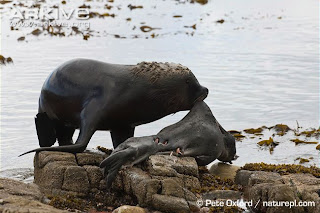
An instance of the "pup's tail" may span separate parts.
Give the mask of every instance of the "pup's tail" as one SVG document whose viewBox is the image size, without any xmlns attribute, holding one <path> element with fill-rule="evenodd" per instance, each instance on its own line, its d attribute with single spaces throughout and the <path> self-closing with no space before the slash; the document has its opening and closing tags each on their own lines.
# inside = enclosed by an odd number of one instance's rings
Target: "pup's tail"
<svg viewBox="0 0 320 213">
<path fill-rule="evenodd" d="M 54 123 L 48 116 L 44 111 L 43 113 L 39 113 L 36 115 L 35 122 L 38 138 L 40 147 L 51 147 L 56 141 L 56 136 L 55 125 Z"/>
</svg>

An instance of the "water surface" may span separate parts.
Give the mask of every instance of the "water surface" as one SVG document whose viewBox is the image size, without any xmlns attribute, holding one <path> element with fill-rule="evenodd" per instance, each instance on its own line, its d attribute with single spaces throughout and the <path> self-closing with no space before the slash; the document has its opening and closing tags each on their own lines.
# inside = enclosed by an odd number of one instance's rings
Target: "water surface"
<svg viewBox="0 0 320 213">
<path fill-rule="evenodd" d="M 68 37 L 57 37 L 45 35 L 36 36 L 30 35 L 32 28 L 24 28 L 17 31 L 10 31 L 7 9 L 2 9 L 2 55 L 13 58 L 14 64 L 1 67 L 1 170 L 32 167 L 33 155 L 31 154 L 18 158 L 19 154 L 38 146 L 34 123 L 34 117 L 37 113 L 38 98 L 43 82 L 53 69 L 67 60 L 80 57 L 95 59 L 112 63 L 133 64 L 143 61 L 166 61 L 180 63 L 190 68 L 201 83 L 209 89 L 210 93 L 206 101 L 219 121 L 225 129 L 240 129 L 265 125 L 269 126 L 279 123 L 284 123 L 296 128 L 296 120 L 302 127 L 319 127 L 319 41 L 318 0 L 265 0 L 261 1 L 249 0 L 213 0 L 204 5 L 186 3 L 181 5 L 175 1 L 134 1 L 134 5 L 143 5 L 143 9 L 130 10 L 127 6 L 133 1 L 115 1 L 111 12 L 116 14 L 115 18 L 94 18 L 89 20 L 93 34 L 86 42 L 80 34 Z M 247 162 L 294 163 L 297 157 L 314 157 L 310 164 L 317 163 L 319 157 L 314 145 L 296 145 L 288 140 L 295 137 L 290 135 L 282 139 L 280 144 L 271 156 L 268 149 L 262 149 L 256 145 L 258 138 L 237 143 L 239 159 L 234 164 L 242 165 Z M 180 112 L 149 124 L 136 128 L 136 136 L 155 134 L 164 127 L 180 120 L 187 112 Z M 90 141 L 90 149 L 99 145 L 112 148 L 109 132 L 97 132 Z M 139 29 L 143 25 L 159 28 L 146 34 Z M 94 0 L 92 10 L 105 11 Z M 82 3 L 67 3 L 66 7 L 79 7 Z M 26 40 L 19 43 L 16 39 L 24 35 Z M 196 24 L 196 29 L 184 27 Z M 123 39 L 115 38 L 115 34 L 127 38 Z M 174 15 L 181 15 L 181 18 L 173 18 Z M 215 22 L 224 19 L 224 24 Z M 267 132 L 264 138 L 270 137 Z M 127 17 L 133 20 L 126 21 Z M 154 32 L 156 37 L 152 38 Z"/>
</svg>

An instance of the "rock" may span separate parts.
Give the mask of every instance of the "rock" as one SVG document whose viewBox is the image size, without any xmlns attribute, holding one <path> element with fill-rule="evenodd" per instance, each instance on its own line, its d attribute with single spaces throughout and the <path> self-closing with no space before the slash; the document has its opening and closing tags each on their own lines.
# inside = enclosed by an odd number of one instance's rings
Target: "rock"
<svg viewBox="0 0 320 213">
<path fill-rule="evenodd" d="M 254 173 L 254 171 L 242 170 L 238 170 L 238 172 L 236 174 L 235 179 L 235 183 L 238 184 L 242 185 L 243 186 L 247 186 L 249 181 L 249 179 L 252 173 Z"/>
<path fill-rule="evenodd" d="M 235 178 L 235 183 L 244 186 L 251 186 L 260 183 L 284 183 L 284 182 L 281 176 L 277 173 L 273 172 L 255 171 L 239 170 L 236 175 Z"/>
<path fill-rule="evenodd" d="M 171 213 L 190 212 L 188 204 L 186 200 L 185 199 L 171 196 L 160 195 L 158 194 L 154 194 L 153 197 L 152 204 L 155 209 L 165 212 Z"/>
<path fill-rule="evenodd" d="M 317 178 L 310 174 L 290 174 L 288 175 L 284 175 L 283 178 L 285 183 L 290 185 L 291 184 L 292 184 L 297 187 L 298 191 L 301 192 L 305 191 L 308 192 L 318 192 L 320 189 L 320 178 Z"/>
<path fill-rule="evenodd" d="M 255 171 L 250 176 L 248 183 L 249 186 L 252 186 L 256 184 L 263 183 L 285 183 L 280 175 L 280 174 L 273 172 Z"/>
<path fill-rule="evenodd" d="M 63 211 L 42 203 L 41 202 L 44 198 L 44 196 L 39 189 L 38 185 L 32 184 L 26 184 L 22 182 L 4 178 L 0 178 L 0 186 L 1 184 L 0 193 L 0 212 L 20 213 L 24 212 L 37 213 L 44 213 L 48 212 L 59 213 L 66 212 L 68 211 Z"/>
<path fill-rule="evenodd" d="M 310 174 L 304 174 L 302 173 L 285 175 L 281 176 L 277 173 L 271 172 L 239 170 L 237 173 L 235 180 L 236 183 L 245 186 L 245 191 L 244 195 L 247 200 L 253 200 L 253 205 L 257 205 L 256 212 L 266 212 L 270 213 L 277 212 L 320 212 L 320 199 L 319 195 L 320 189 L 320 179 Z M 297 206 L 293 207 L 285 206 L 284 204 L 276 206 L 265 205 L 273 201 L 277 202 L 283 201 L 294 202 L 298 203 L 300 201 L 309 202 L 309 206 L 301 207 Z"/>
<path fill-rule="evenodd" d="M 305 212 L 303 208 L 304 207 L 294 207 L 290 208 L 289 206 L 283 206 L 285 205 L 279 206 L 269 206 L 263 205 L 263 202 L 268 202 L 268 201 L 272 202 L 283 201 L 290 201 L 294 202 L 296 200 L 297 202 L 301 201 L 297 195 L 296 191 L 291 187 L 285 184 L 263 183 L 252 186 L 249 190 L 249 195 L 248 199 L 253 201 L 253 205 L 256 206 L 256 210 L 257 212 L 280 213 L 296 213 L 301 212 L 301 213 Z"/>
<path fill-rule="evenodd" d="M 199 176 L 198 171 L 198 167 L 196 162 L 194 158 L 188 157 L 184 157 L 182 158 L 174 156 L 164 155 L 151 155 L 147 161 L 148 169 L 149 170 L 151 175 L 168 176 L 177 176 L 178 173 L 181 174 L 193 176 L 197 177 Z"/>
<path fill-rule="evenodd" d="M 214 191 L 213 191 L 205 193 L 202 194 L 202 200 L 207 200 L 205 199 L 214 200 L 219 199 L 217 200 L 223 199 L 240 200 L 241 198 L 241 193 L 240 191 L 228 190 L 216 190 Z"/>
<path fill-rule="evenodd" d="M 116 192 L 120 192 L 121 196 L 126 196 L 131 198 L 130 205 L 138 203 L 140 207 L 152 207 L 156 210 L 171 212 L 181 212 L 200 211 L 195 201 L 198 199 L 190 189 L 200 189 L 198 167 L 194 158 L 188 157 L 180 157 L 165 155 L 152 155 L 145 162 L 138 166 L 130 167 L 124 167 L 119 171 L 115 180 L 112 185 L 111 191 Z M 55 196 L 64 195 L 70 195 L 78 197 L 82 197 L 94 195 L 103 200 L 112 200 L 114 199 L 100 196 L 109 196 L 102 171 L 97 165 L 104 159 L 105 155 L 100 153 L 90 152 L 81 153 L 74 155 L 69 153 L 51 152 L 41 152 L 35 155 L 34 163 L 35 167 L 35 181 L 46 194 Z M 168 200 L 168 204 L 164 205 Z M 125 211 L 120 209 L 118 211 Z"/>
<path fill-rule="evenodd" d="M 64 164 L 71 164 L 76 165 L 76 162 L 75 155 L 70 153 L 62 152 L 54 152 L 45 151 L 37 153 L 36 154 L 34 160 L 34 167 L 41 168 L 42 168 L 46 165 L 51 162 L 58 162 L 56 161 L 69 162 Z"/>
<path fill-rule="evenodd" d="M 125 206 L 122 206 L 114 210 L 113 213 L 146 213 L 148 212 L 144 209 L 136 206 L 123 205 Z"/>
<path fill-rule="evenodd" d="M 70 153 L 60 152 L 54 152 L 44 151 L 35 154 L 34 161 L 34 183 L 40 186 L 41 191 L 49 195 L 55 195 L 70 194 L 80 196 L 85 196 L 89 191 L 90 187 L 90 183 L 93 183 L 92 187 L 99 187 L 100 181 L 102 177 L 97 170 L 98 167 L 88 167 L 95 163 L 96 163 L 98 159 L 102 160 L 105 155 L 101 153 L 81 153 L 80 157 L 76 160 L 75 155 Z M 80 158 L 81 163 L 87 162 L 89 165 L 86 167 L 82 167 L 77 164 L 77 160 L 79 161 Z M 87 175 L 87 171 L 89 171 L 91 175 Z M 96 179 L 100 178 L 100 180 Z"/>
<path fill-rule="evenodd" d="M 192 176 L 184 175 L 182 177 L 182 182 L 185 188 L 190 189 L 188 190 L 192 189 L 196 189 L 200 188 L 200 183 L 198 178 Z"/>
<path fill-rule="evenodd" d="M 306 207 L 306 208 L 308 212 L 320 212 L 320 199 L 319 195 L 320 189 L 320 178 L 317 178 L 310 174 L 291 174 L 287 175 L 284 175 L 283 178 L 286 184 L 296 188 L 301 199 L 305 201 L 312 201 L 315 203 L 315 207 L 310 205 Z"/>
<path fill-rule="evenodd" d="M 166 195 L 178 197 L 184 197 L 184 191 L 181 185 L 176 182 L 175 180 L 169 179 L 165 179 L 161 181 L 162 189 L 161 194 Z"/>
<path fill-rule="evenodd" d="M 82 193 L 88 193 L 90 184 L 89 183 L 88 177 L 85 168 L 78 166 L 70 166 L 65 170 L 63 183 L 62 188 L 64 190 Z"/>
<path fill-rule="evenodd" d="M 82 167 L 86 168 L 84 169 L 86 170 L 90 185 L 90 188 L 99 188 L 100 184 L 100 182 L 103 178 L 103 174 L 101 169 L 100 168 L 96 166 L 87 165 Z"/>
<path fill-rule="evenodd" d="M 209 172 L 214 175 L 218 176 L 222 178 L 226 178 L 234 180 L 235 177 L 237 172 L 240 168 L 240 167 L 224 163 L 219 162 L 214 164 L 210 167 Z"/>
<path fill-rule="evenodd" d="M 38 201 L 31 200 L 18 196 L 10 196 L 4 199 L 5 205 L 1 205 L 0 208 L 0 212 L 17 213 L 25 213 L 23 212 L 30 213 L 46 213 L 50 212 L 55 213 L 66 213 L 69 211 L 65 211 L 57 209 L 49 205 L 44 204 Z"/>
<path fill-rule="evenodd" d="M 82 166 L 87 165 L 92 165 L 99 166 L 100 162 L 106 157 L 104 156 L 99 154 L 99 155 L 93 152 L 84 152 L 82 153 L 77 153 L 76 156 L 78 164 L 78 165 Z"/>
<path fill-rule="evenodd" d="M 69 165 L 64 165 L 59 162 L 53 162 L 48 164 L 44 167 L 41 169 L 37 169 L 35 166 L 34 177 L 34 183 L 38 184 L 45 193 L 49 193 L 50 194 L 53 189 L 61 189 L 63 182 L 64 177 L 64 173 L 68 166 Z"/>
</svg>

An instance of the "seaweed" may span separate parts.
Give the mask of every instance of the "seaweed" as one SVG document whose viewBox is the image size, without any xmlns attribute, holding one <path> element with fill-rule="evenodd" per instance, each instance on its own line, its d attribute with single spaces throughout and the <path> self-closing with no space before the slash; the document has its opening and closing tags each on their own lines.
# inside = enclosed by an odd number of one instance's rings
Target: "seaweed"
<svg viewBox="0 0 320 213">
<path fill-rule="evenodd" d="M 202 193 L 211 191 L 216 190 L 232 190 L 241 191 L 243 186 L 235 184 L 233 180 L 225 178 L 222 178 L 218 176 L 209 173 L 208 169 L 204 166 L 200 166 L 199 169 L 199 174 L 200 188 L 197 188 L 191 189 L 192 192 L 197 193 Z"/>
<path fill-rule="evenodd" d="M 318 144 L 318 142 L 314 142 L 304 141 L 301 140 L 296 138 L 297 139 L 291 139 L 290 141 L 294 142 L 296 145 L 301 144 Z"/>
<path fill-rule="evenodd" d="M 112 149 L 108 149 L 106 148 L 101 146 L 97 146 L 97 149 L 102 152 L 107 153 L 105 154 L 110 155 L 111 154 L 113 150 Z"/>
<path fill-rule="evenodd" d="M 320 168 L 316 167 L 317 166 L 306 167 L 301 165 L 289 164 L 267 164 L 262 162 L 260 163 L 249 163 L 240 168 L 244 170 L 255 171 L 259 171 L 276 172 L 280 174 L 281 175 L 283 175 L 295 173 L 307 173 L 311 174 L 316 177 L 320 177 Z"/>
<path fill-rule="evenodd" d="M 274 141 L 273 138 L 269 137 L 269 139 L 265 140 L 263 140 L 257 143 L 258 145 L 263 146 L 269 146 L 274 147 L 278 145 L 279 143 Z"/>
<path fill-rule="evenodd" d="M 310 162 L 310 160 L 308 159 L 302 158 L 300 157 L 295 160 L 299 160 L 299 164 L 304 164 L 302 163 Z"/>
<path fill-rule="evenodd" d="M 256 129 L 252 128 L 248 129 L 244 129 L 244 133 L 245 132 L 249 134 L 257 134 L 262 132 L 263 130 L 261 127 Z"/>
</svg>

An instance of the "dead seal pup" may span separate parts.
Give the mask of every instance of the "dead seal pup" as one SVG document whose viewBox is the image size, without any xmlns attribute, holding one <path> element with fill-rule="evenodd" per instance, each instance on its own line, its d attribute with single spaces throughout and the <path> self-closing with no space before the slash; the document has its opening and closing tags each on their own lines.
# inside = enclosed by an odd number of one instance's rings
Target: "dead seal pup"
<svg viewBox="0 0 320 213">
<path fill-rule="evenodd" d="M 86 59 L 76 59 L 67 62 L 55 69 L 46 80 L 42 88 L 39 100 L 39 107 L 37 116 L 35 120 L 40 147 L 25 153 L 44 151 L 62 151 L 74 153 L 81 152 L 85 150 L 90 139 L 96 130 L 110 130 L 114 148 L 133 135 L 136 126 L 154 121 L 172 113 L 185 110 L 190 110 L 196 102 L 205 99 L 208 93 L 208 89 L 200 85 L 193 73 L 186 67 L 179 64 L 150 62 L 143 62 L 136 65 L 124 65 L 110 64 L 98 61 Z M 72 139 L 74 131 L 79 127 L 80 133 L 74 145 Z M 57 139 L 60 146 L 56 147 L 51 147 Z"/>
<path fill-rule="evenodd" d="M 110 186 L 121 166 L 130 162 L 130 165 L 136 164 L 146 159 L 151 155 L 157 153 L 175 153 L 182 156 L 190 156 L 195 158 L 199 166 L 203 166 L 208 164 L 217 159 L 224 162 L 232 163 L 231 161 L 236 159 L 236 149 L 234 137 L 219 124 L 213 115 L 210 109 L 205 102 L 197 102 L 188 114 L 180 121 L 161 130 L 157 135 L 142 137 L 133 137 L 128 139 L 114 150 L 110 156 L 101 162 L 100 167 L 104 169 L 105 175 L 107 179 L 107 185 Z"/>
</svg>

